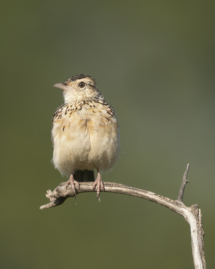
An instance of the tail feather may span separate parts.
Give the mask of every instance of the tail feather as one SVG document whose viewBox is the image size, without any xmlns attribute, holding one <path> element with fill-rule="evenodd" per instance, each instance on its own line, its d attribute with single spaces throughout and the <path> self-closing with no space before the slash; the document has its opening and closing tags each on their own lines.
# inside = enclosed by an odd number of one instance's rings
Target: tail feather
<svg viewBox="0 0 215 269">
<path fill-rule="evenodd" d="M 76 172 L 75 170 L 74 178 L 76 181 L 81 182 L 88 182 L 95 181 L 94 171 L 87 170 L 81 171 L 82 170 L 77 170 Z"/>
</svg>

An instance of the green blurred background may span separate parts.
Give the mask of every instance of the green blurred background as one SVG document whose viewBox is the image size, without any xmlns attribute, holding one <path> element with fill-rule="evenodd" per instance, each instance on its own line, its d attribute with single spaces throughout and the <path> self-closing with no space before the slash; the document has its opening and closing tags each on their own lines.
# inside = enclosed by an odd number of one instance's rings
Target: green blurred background
<svg viewBox="0 0 215 269">
<path fill-rule="evenodd" d="M 215 92 L 214 88 L 215 54 L 215 2 L 194 0 L 166 1 L 142 1 L 138 0 L 128 1 L 44 1 L 2 1 L 1 8 L 1 107 L 1 201 L 0 244 L 1 248 L 0 267 L 5 269 L 14 268 L 79 268 L 164 268 L 169 269 L 193 268 L 189 227 L 182 217 L 161 206 L 136 198 L 112 194 L 101 194 L 101 204 L 97 201 L 95 192 L 78 196 L 76 206 L 74 199 L 68 199 L 62 206 L 40 212 L 39 206 L 48 202 L 45 196 L 46 189 L 54 189 L 61 181 L 66 181 L 52 165 L 52 146 L 50 137 L 52 116 L 55 110 L 63 102 L 61 90 L 52 87 L 53 83 L 62 82 L 73 75 L 83 73 L 96 77 L 98 87 L 108 101 L 115 109 L 119 120 L 121 133 L 121 153 L 119 161 L 113 170 L 103 176 L 103 180 L 117 182 L 155 192 L 173 199 L 177 197 L 182 178 L 187 162 L 191 164 L 189 176 L 190 183 L 186 188 L 184 201 L 187 206 L 197 202 L 202 210 L 205 234 L 205 249 L 208 268 L 213 268 L 215 261 L 214 249 L 215 225 L 214 202 L 215 180 L 215 146 L 214 142 L 215 130 Z"/>
</svg>

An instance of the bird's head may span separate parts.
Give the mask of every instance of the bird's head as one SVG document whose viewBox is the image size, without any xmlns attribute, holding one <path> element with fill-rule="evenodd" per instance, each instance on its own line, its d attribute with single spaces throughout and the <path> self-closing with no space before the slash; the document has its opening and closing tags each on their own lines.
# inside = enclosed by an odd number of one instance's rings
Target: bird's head
<svg viewBox="0 0 215 269">
<path fill-rule="evenodd" d="M 88 76 L 81 74 L 80 75 L 76 75 L 70 78 L 66 81 L 63 83 L 59 83 L 52 85 L 55 87 L 62 89 L 65 103 L 71 103 L 88 99 L 93 98 L 99 95 L 98 89 L 96 88 L 96 84 L 94 79 L 89 76 Z"/>
</svg>

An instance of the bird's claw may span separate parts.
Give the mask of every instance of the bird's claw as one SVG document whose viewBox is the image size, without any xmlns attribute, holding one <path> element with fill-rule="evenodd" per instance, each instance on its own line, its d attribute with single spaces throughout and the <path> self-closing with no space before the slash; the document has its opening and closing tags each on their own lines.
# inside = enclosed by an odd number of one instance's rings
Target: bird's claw
<svg viewBox="0 0 215 269">
<path fill-rule="evenodd" d="M 76 189 L 79 189 L 80 187 L 79 182 L 75 180 L 74 179 L 73 175 L 72 174 L 66 184 L 66 187 L 67 189 L 70 184 L 72 188 L 72 190 L 73 190 L 75 194 L 75 199 L 76 197 Z"/>
<path fill-rule="evenodd" d="M 100 193 L 101 189 L 103 191 L 105 190 L 103 182 L 102 182 L 100 173 L 98 172 L 97 178 L 94 183 L 93 185 L 93 189 L 96 189 L 97 193 L 97 197 L 100 203 Z"/>
</svg>

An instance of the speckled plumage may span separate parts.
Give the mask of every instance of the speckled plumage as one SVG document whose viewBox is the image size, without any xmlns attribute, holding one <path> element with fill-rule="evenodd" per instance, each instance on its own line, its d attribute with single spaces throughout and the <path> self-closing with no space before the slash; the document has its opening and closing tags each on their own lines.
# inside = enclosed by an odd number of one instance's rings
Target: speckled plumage
<svg viewBox="0 0 215 269">
<path fill-rule="evenodd" d="M 68 176 L 73 175 L 79 170 L 88 170 L 92 171 L 96 168 L 98 172 L 105 172 L 111 169 L 117 161 L 119 154 L 119 129 L 117 120 L 113 109 L 105 100 L 96 87 L 95 80 L 88 76 L 82 75 L 78 75 L 71 78 L 64 83 L 54 85 L 62 89 L 63 89 L 65 103 L 58 108 L 54 114 L 53 118 L 52 139 L 54 148 L 53 157 L 53 162 L 56 168 L 63 174 Z"/>
</svg>

